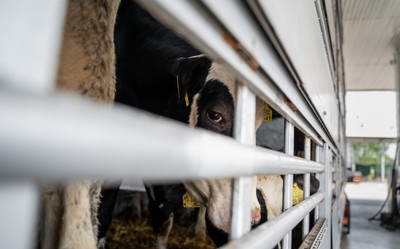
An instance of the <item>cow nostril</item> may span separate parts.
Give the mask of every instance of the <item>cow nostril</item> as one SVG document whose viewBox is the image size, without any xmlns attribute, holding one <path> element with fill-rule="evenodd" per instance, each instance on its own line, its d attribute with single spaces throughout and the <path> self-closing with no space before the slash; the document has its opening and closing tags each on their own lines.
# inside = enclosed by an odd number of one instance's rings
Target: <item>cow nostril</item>
<svg viewBox="0 0 400 249">
<path fill-rule="evenodd" d="M 260 208 L 256 208 L 251 211 L 251 225 L 257 225 L 261 220 L 261 212 Z"/>
</svg>

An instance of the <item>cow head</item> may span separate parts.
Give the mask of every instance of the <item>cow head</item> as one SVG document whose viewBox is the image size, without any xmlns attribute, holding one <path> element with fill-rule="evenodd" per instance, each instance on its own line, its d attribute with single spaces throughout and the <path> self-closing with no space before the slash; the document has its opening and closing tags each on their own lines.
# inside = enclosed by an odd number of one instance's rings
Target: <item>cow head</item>
<svg viewBox="0 0 400 249">
<path fill-rule="evenodd" d="M 199 127 L 228 136 L 232 136 L 234 115 L 236 86 L 235 78 L 230 74 L 220 65 L 216 63 L 211 63 L 205 56 L 194 56 L 196 57 L 183 58 L 179 59 L 175 66 L 175 73 L 179 76 L 180 92 L 188 93 L 190 101 L 190 105 L 189 125 L 192 127 Z M 213 179 L 211 180 L 201 180 L 188 182 L 184 183 L 185 187 L 196 199 L 207 207 L 207 217 L 208 229 L 216 231 L 217 236 L 211 236 L 218 246 L 226 242 L 227 235 L 230 230 L 231 206 L 231 200 L 233 189 L 233 183 L 232 179 Z M 264 187 L 266 178 L 258 178 L 252 192 L 251 215 L 252 225 L 256 225 L 266 220 L 270 213 L 266 204 L 266 198 L 267 192 Z M 257 99 L 256 112 L 256 129 L 260 126 L 262 122 L 264 109 L 263 103 Z M 279 176 L 274 179 L 273 187 L 278 188 L 282 185 L 282 181 Z M 280 213 L 281 196 L 279 196 L 278 207 Z"/>
</svg>

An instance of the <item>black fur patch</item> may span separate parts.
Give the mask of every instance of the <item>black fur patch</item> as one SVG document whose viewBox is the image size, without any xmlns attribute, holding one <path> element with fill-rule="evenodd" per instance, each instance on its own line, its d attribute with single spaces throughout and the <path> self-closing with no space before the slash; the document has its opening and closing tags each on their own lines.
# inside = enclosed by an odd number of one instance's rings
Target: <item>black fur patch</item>
<svg viewBox="0 0 400 249">
<path fill-rule="evenodd" d="M 252 228 L 254 228 L 267 221 L 268 219 L 268 214 L 266 205 L 264 197 L 262 193 L 258 188 L 257 190 L 257 199 L 260 205 L 261 211 L 261 219 L 259 223 L 254 225 Z"/>
<path fill-rule="evenodd" d="M 228 241 L 228 234 L 222 230 L 215 227 L 209 219 L 207 213 L 206 216 L 206 224 L 208 233 L 211 238 L 217 247 L 219 247 L 227 243 Z"/>
<path fill-rule="evenodd" d="M 198 107 L 198 121 L 197 126 L 225 135 L 230 136 L 234 135 L 233 134 L 234 103 L 233 97 L 229 91 L 228 87 L 222 82 L 218 80 L 209 80 L 200 92 L 200 94 L 197 105 Z M 214 106 L 218 106 L 225 111 L 223 114 L 225 123 L 221 127 L 213 125 L 207 122 L 207 111 Z"/>
<path fill-rule="evenodd" d="M 174 64 L 180 57 L 187 57 L 198 55 L 198 51 L 170 30 L 156 20 L 133 1 L 129 0 L 122 0 L 118 12 L 114 34 L 114 39 L 116 55 L 116 101 L 125 104 L 143 109 L 157 114 L 166 116 L 183 122 L 187 122 L 188 113 L 185 105 L 183 110 L 178 109 L 175 113 L 177 97 L 176 77 L 173 73 Z M 168 110 L 165 108 L 173 108 Z"/>
</svg>

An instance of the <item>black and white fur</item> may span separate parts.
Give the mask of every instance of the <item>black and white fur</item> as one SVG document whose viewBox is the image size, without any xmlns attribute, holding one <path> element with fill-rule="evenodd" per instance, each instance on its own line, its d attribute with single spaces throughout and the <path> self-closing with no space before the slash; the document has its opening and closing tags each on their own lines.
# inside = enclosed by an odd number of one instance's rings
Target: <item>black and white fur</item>
<svg viewBox="0 0 400 249">
<path fill-rule="evenodd" d="M 199 127 L 228 136 L 232 136 L 236 86 L 234 77 L 226 71 L 222 65 L 212 62 L 195 49 L 155 20 L 133 2 L 123 0 L 117 16 L 115 32 L 117 93 L 116 91 L 116 101 L 136 107 L 186 123 L 193 127 Z M 181 195 L 187 190 L 205 207 L 207 220 L 211 233 L 213 228 L 217 231 L 213 237 L 218 246 L 226 242 L 226 235 L 230 230 L 232 183 L 231 179 L 208 180 L 184 182 L 177 185 L 147 185 L 147 190 L 153 227 L 157 235 L 157 248 L 165 248 L 169 232 L 172 226 L 174 203 L 181 202 Z M 281 191 L 282 181 L 280 176 L 258 177 L 252 192 L 252 222 L 255 226 L 267 218 L 272 218 L 281 212 Z M 263 104 L 257 100 L 257 128 L 261 124 Z M 187 93 L 190 106 L 186 105 L 185 97 Z M 222 236 L 217 235 L 222 231 Z"/>
</svg>

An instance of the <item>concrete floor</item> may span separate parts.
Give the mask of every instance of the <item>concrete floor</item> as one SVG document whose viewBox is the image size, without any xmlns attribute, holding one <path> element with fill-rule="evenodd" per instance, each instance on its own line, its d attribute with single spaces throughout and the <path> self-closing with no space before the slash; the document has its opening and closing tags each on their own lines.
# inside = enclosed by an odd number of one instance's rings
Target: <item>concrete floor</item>
<svg viewBox="0 0 400 249">
<path fill-rule="evenodd" d="M 369 218 L 375 215 L 380 208 L 386 196 L 386 185 L 383 183 L 364 183 L 354 184 L 350 183 L 346 188 L 346 192 L 351 202 L 351 223 L 350 234 L 342 236 L 341 249 L 400 249 L 400 228 L 394 231 L 390 231 L 380 226 L 380 220 L 368 221 Z M 385 207 L 384 211 L 387 211 Z"/>
</svg>

